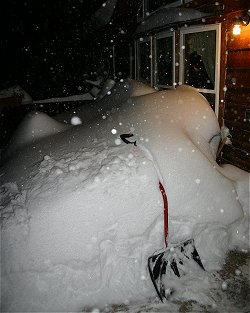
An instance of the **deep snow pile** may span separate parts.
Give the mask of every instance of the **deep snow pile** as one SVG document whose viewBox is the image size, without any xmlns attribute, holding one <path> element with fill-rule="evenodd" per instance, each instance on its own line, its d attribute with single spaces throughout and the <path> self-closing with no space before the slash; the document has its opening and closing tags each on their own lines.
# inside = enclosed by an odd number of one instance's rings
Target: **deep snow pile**
<svg viewBox="0 0 250 313">
<path fill-rule="evenodd" d="M 137 97 L 143 95 L 150 94 L 157 91 L 155 89 L 138 81 L 133 80 L 129 79 L 122 79 L 116 83 L 113 79 L 109 79 L 105 81 L 102 87 L 98 86 L 98 91 L 96 95 L 96 100 L 94 103 L 90 103 L 78 108 L 76 108 L 70 112 L 70 111 L 63 113 L 55 117 L 58 121 L 67 123 L 71 123 L 71 119 L 75 116 L 79 117 L 80 115 L 82 123 L 84 123 L 102 114 L 103 118 L 118 106 L 132 97 Z"/>
<path fill-rule="evenodd" d="M 215 116 L 205 99 L 192 88 L 183 86 L 174 91 L 155 92 L 144 96 L 130 97 L 125 102 L 114 105 L 111 93 L 98 102 L 101 109 L 104 100 L 106 111 L 100 110 L 96 116 L 80 125 L 63 129 L 55 135 L 53 120 L 41 116 L 44 123 L 38 126 L 42 134 L 47 130 L 46 137 L 36 139 L 27 135 L 34 116 L 16 132 L 16 138 L 24 137 L 23 148 L 17 147 L 14 139 L 8 153 L 14 150 L 13 157 L 1 168 L 1 184 L 2 250 L 1 259 L 2 290 L 1 301 L 2 311 L 43 311 L 80 311 L 88 307 L 102 308 L 111 304 L 128 304 L 142 302 L 151 297 L 156 297 L 147 269 L 147 258 L 156 250 L 163 247 L 163 207 L 161 194 L 158 188 L 159 174 L 165 187 L 169 201 L 170 227 L 170 241 L 174 242 L 193 237 L 207 271 L 220 268 L 227 251 L 233 248 L 248 249 L 248 174 L 232 166 L 219 167 L 214 160 L 220 137 L 220 130 Z M 173 300 L 196 300 L 200 303 L 214 307 L 219 304 L 212 291 L 216 284 L 209 272 L 200 272 L 196 269 L 180 281 L 174 276 L 171 283 L 176 290 L 172 296 Z M 125 145 L 120 139 L 119 134 L 132 132 L 139 146 Z M 148 150 L 153 155 L 153 161 L 149 159 Z"/>
</svg>

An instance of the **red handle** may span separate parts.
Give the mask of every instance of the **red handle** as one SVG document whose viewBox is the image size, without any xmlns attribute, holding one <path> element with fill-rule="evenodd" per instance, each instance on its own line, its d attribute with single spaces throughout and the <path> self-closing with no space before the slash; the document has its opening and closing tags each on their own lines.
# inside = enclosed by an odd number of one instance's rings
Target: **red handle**
<svg viewBox="0 0 250 313">
<path fill-rule="evenodd" d="M 159 180 L 159 188 L 161 192 L 163 200 L 164 208 L 164 237 L 166 248 L 168 245 L 167 241 L 168 237 L 168 203 L 166 193 L 164 188 L 161 182 Z"/>
</svg>

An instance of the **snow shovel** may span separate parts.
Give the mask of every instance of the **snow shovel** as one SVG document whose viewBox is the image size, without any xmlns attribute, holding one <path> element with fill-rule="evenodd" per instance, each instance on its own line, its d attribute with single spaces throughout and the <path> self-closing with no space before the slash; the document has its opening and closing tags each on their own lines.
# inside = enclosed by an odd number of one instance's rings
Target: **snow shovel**
<svg viewBox="0 0 250 313">
<path fill-rule="evenodd" d="M 161 182 L 159 182 L 159 188 L 161 192 L 163 198 L 164 208 L 164 238 L 166 247 L 160 252 L 154 254 L 148 258 L 148 267 L 150 275 L 152 281 L 156 291 L 161 301 L 169 295 L 169 289 L 166 294 L 166 289 L 164 281 L 168 275 L 171 280 L 171 271 L 175 276 L 179 277 L 183 276 L 187 272 L 187 268 L 185 268 L 185 262 L 195 261 L 195 264 L 198 264 L 201 269 L 205 270 L 197 250 L 195 247 L 193 239 L 189 239 L 175 245 L 168 246 L 167 237 L 168 239 L 168 203 L 166 194 L 163 186 Z"/>
<path fill-rule="evenodd" d="M 166 247 L 161 250 L 161 252 L 155 253 L 148 258 L 148 267 L 151 279 L 157 293 L 161 301 L 165 298 L 169 295 L 169 290 L 166 290 L 166 287 L 164 281 L 168 275 L 171 280 L 172 273 L 179 278 L 187 273 L 187 268 L 185 268 L 185 263 L 189 263 L 187 267 L 190 267 L 190 262 L 194 261 L 196 267 L 198 263 L 198 266 L 203 270 L 205 270 L 197 250 L 195 247 L 193 239 L 189 239 L 182 242 L 174 245 L 168 246 L 168 203 L 166 193 L 163 185 L 161 181 L 163 181 L 161 176 L 160 171 L 150 151 L 140 144 L 138 146 L 135 140 L 132 142 L 127 139 L 133 136 L 133 134 L 123 134 L 119 137 L 127 144 L 133 144 L 138 147 L 145 152 L 147 158 L 151 160 L 157 172 L 159 179 L 159 188 L 162 195 L 164 207 L 164 239 Z"/>
</svg>

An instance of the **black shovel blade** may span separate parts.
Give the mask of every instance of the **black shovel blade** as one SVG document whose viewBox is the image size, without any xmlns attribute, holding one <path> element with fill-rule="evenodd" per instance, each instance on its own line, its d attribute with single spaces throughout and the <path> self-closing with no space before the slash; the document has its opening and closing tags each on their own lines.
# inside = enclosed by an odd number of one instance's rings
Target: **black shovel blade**
<svg viewBox="0 0 250 313">
<path fill-rule="evenodd" d="M 201 269 L 205 270 L 197 250 L 195 247 L 193 239 L 189 239 L 179 244 L 166 249 L 159 253 L 153 255 L 148 258 L 148 267 L 151 279 L 156 290 L 157 294 L 163 303 L 163 298 L 167 298 L 166 292 L 166 288 L 164 282 L 166 280 L 166 276 L 170 276 L 168 277 L 171 278 L 172 272 L 175 276 L 180 277 L 184 275 L 188 272 L 188 265 L 185 270 L 185 262 L 188 263 L 194 261 L 197 266 L 197 263 Z"/>
</svg>

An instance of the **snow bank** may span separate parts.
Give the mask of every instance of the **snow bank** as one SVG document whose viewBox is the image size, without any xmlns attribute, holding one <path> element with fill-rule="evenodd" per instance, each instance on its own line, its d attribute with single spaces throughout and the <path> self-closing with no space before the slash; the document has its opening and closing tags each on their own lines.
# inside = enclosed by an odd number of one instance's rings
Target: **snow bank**
<svg viewBox="0 0 250 313">
<path fill-rule="evenodd" d="M 170 220 L 170 243 L 193 237 L 205 267 L 209 270 L 219 268 L 227 251 L 233 247 L 248 249 L 246 218 L 248 192 L 246 188 L 248 174 L 233 167 L 221 169 L 215 162 L 215 154 L 218 147 L 220 130 L 216 117 L 204 97 L 192 88 L 183 86 L 171 91 L 155 92 L 147 95 L 129 98 L 113 107 L 112 99 L 109 107 L 96 113 L 95 118 L 51 136 L 37 139 L 16 152 L 1 170 L 2 260 L 2 310 L 11 312 L 18 311 L 72 311 L 76 312 L 91 307 L 103 308 L 107 305 L 137 303 L 156 295 L 147 270 L 147 258 L 156 250 L 163 247 L 163 207 L 161 194 L 158 188 L 158 167 L 168 196 Z M 181 282 L 174 276 L 172 282 L 179 289 L 173 299 L 195 299 L 214 306 L 214 299 L 210 292 L 213 284 L 207 271 L 198 277 L 196 268 Z M 133 132 L 139 146 L 123 144 L 118 135 Z M 45 118 L 47 130 L 54 127 L 54 121 Z M 150 151 L 154 161 L 149 159 L 146 151 Z"/>
<path fill-rule="evenodd" d="M 122 79 L 118 82 L 113 81 L 115 80 L 108 79 L 102 87 L 100 91 L 97 96 L 97 100 L 93 103 L 87 104 L 79 108 L 74 109 L 70 112 L 60 114 L 55 119 L 61 122 L 71 123 L 70 122 L 71 117 L 76 115 L 81 118 L 83 123 L 95 118 L 103 112 L 114 111 L 116 107 L 119 107 L 122 103 L 126 101 L 132 97 L 136 97 L 156 92 L 157 91 L 153 88 L 138 81 L 133 80 L 129 79 Z"/>
<path fill-rule="evenodd" d="M 35 112 L 35 111 L 28 114 L 25 119 L 21 122 L 14 134 L 7 149 L 3 154 L 4 161 L 6 158 L 11 156 L 15 150 L 28 144 L 31 144 L 41 138 L 50 136 L 54 134 L 59 133 L 69 128 L 70 126 L 59 122 L 50 117 L 46 114 L 42 112 Z"/>
</svg>

